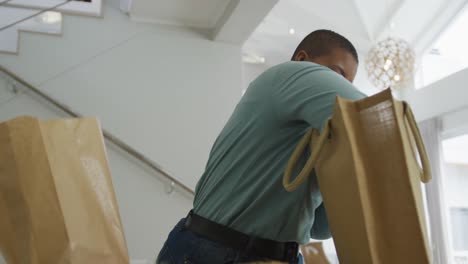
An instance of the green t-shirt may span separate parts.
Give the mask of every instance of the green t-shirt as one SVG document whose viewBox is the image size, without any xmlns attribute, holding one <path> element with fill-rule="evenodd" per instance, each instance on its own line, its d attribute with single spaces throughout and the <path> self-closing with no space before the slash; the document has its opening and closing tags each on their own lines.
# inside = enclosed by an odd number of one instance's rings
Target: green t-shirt
<svg viewBox="0 0 468 264">
<path fill-rule="evenodd" d="M 311 62 L 286 62 L 269 69 L 252 82 L 215 142 L 210 154 L 205 171 L 197 185 L 194 203 L 194 213 L 247 234 L 278 241 L 295 241 L 299 243 L 307 243 L 311 237 L 317 239 L 325 239 L 330 237 L 327 220 L 315 174 L 295 191 L 289 194 L 282 186 L 282 177 L 289 158 L 302 136 L 311 128 L 321 128 L 332 115 L 336 96 L 356 100 L 366 97 L 347 80 L 326 67 Z M 309 154 L 305 152 L 296 169 L 295 176 L 301 170 Z"/>
</svg>

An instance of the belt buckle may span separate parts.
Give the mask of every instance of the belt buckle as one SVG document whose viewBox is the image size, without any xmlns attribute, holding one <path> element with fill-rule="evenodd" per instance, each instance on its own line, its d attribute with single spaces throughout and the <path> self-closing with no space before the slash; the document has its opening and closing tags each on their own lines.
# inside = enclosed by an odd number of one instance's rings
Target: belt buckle
<svg viewBox="0 0 468 264">
<path fill-rule="evenodd" d="M 190 225 L 192 220 L 193 210 L 191 210 L 188 214 L 185 220 L 185 225 L 184 223 L 185 228 L 188 228 Z"/>
</svg>

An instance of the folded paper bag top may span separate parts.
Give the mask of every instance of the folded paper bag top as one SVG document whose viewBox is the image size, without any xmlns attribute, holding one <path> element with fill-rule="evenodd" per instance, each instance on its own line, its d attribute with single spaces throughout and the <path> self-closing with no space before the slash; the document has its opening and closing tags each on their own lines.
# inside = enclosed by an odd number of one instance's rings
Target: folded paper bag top
<svg viewBox="0 0 468 264">
<path fill-rule="evenodd" d="M 372 96 L 358 101 L 347 100 L 338 97 L 335 104 L 333 115 L 320 134 L 311 131 L 305 135 L 292 155 L 283 178 L 283 185 L 287 191 L 293 191 L 302 184 L 309 184 L 308 177 L 315 168 L 327 215 L 340 263 L 345 264 L 428 264 L 431 260 L 422 196 L 421 183 L 431 180 L 430 165 L 418 127 L 409 105 L 393 98 L 389 89 Z M 304 168 L 297 177 L 293 177 L 292 172 L 298 157 L 306 147 L 310 148 L 311 155 Z"/>
<path fill-rule="evenodd" d="M 19 117 L 0 124 L 0 216 L 0 250 L 9 264 L 53 264 L 57 263 L 84 264 L 102 263 L 107 264 L 129 264 L 129 257 L 111 177 L 101 130 L 98 121 L 93 118 L 42 120 L 32 117 Z"/>
</svg>

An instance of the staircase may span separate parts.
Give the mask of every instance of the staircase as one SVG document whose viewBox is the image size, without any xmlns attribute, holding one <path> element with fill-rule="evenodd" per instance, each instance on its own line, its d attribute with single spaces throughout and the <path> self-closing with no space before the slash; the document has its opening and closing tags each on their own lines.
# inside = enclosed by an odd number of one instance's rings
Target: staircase
<svg viewBox="0 0 468 264">
<path fill-rule="evenodd" d="M 26 33 L 36 33 L 54 36 L 61 36 L 63 31 L 63 14 L 67 14 L 94 17 L 102 17 L 102 4 L 103 0 L 0 0 L 0 53 L 4 53 L 16 55 L 20 52 L 20 35 Z M 11 24 L 15 24 L 10 27 L 1 29 Z"/>
</svg>

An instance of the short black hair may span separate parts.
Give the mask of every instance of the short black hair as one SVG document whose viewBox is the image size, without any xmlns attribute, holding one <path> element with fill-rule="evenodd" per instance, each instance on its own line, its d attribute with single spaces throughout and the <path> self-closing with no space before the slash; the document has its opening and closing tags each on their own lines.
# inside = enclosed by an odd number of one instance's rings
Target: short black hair
<svg viewBox="0 0 468 264">
<path fill-rule="evenodd" d="M 331 51 L 336 48 L 341 48 L 349 52 L 353 56 L 357 63 L 359 63 L 358 55 L 356 50 L 352 43 L 348 39 L 341 35 L 333 31 L 329 30 L 321 29 L 312 32 L 303 39 L 296 49 L 291 59 L 293 61 L 297 54 L 302 50 L 306 51 L 311 58 L 314 58 L 325 55 L 330 54 Z"/>
</svg>

